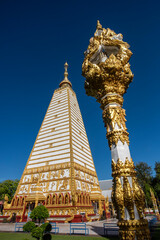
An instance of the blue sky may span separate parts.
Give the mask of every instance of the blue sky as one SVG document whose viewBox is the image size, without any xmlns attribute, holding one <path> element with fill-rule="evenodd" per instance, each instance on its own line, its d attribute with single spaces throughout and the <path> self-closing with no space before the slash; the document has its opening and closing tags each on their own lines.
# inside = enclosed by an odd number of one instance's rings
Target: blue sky
<svg viewBox="0 0 160 240">
<path fill-rule="evenodd" d="M 130 148 L 132 157 L 135 163 L 140 161 L 144 161 L 154 168 L 155 161 L 159 161 L 160 141 L 159 142 L 160 126 L 159 122 L 160 116 L 159 106 L 160 100 L 160 92 L 159 94 L 160 82 L 159 74 L 160 64 L 159 58 L 160 50 L 160 30 L 159 26 L 160 20 L 160 3 L 157 1 L 138 0 L 140 1 L 106 1 L 83 1 L 43 1 L 37 0 L 29 1 L 17 1 L 0 0 L 0 80 L 1 84 L 0 89 L 0 109 L 1 113 L 0 122 L 0 153 L 1 169 L 0 180 L 20 178 L 23 171 L 42 121 L 53 93 L 63 78 L 65 60 L 69 65 L 69 78 L 77 95 L 78 100 L 85 125 L 99 180 L 111 178 L 111 156 L 107 141 L 105 136 L 106 132 L 102 119 L 102 112 L 98 104 L 95 99 L 86 95 L 84 88 L 84 79 L 81 74 L 81 67 L 84 57 L 83 53 L 87 48 L 90 39 L 95 32 L 97 19 L 99 19 L 103 27 L 109 27 L 117 33 L 122 33 L 125 41 L 130 44 L 133 55 L 130 60 L 131 68 L 135 76 L 127 92 L 124 97 L 124 108 L 126 109 L 127 125 L 130 136 Z"/>
</svg>

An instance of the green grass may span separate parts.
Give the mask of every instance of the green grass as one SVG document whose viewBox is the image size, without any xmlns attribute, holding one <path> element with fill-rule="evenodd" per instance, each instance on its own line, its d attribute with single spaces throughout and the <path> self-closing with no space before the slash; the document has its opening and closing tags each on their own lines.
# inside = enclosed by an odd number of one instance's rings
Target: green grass
<svg viewBox="0 0 160 240">
<path fill-rule="evenodd" d="M 61 235 L 52 235 L 52 239 L 55 240 L 118 240 L 118 238 L 110 238 L 102 237 L 82 236 L 84 235 L 79 236 Z M 22 240 L 26 239 L 31 240 L 36 240 L 36 239 L 31 237 L 31 234 L 23 233 L 4 233 L 0 232 L 0 240 Z"/>
</svg>

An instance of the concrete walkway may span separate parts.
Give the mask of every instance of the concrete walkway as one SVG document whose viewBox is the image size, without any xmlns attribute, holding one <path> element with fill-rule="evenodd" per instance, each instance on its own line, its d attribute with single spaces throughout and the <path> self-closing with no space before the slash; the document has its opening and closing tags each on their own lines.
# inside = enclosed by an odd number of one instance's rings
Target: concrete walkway
<svg viewBox="0 0 160 240">
<path fill-rule="evenodd" d="M 116 227 L 117 225 L 117 220 L 114 220 L 110 219 L 108 220 L 92 222 L 87 222 L 86 224 L 89 229 L 89 235 L 96 236 L 103 236 L 104 234 L 103 223 L 113 223 Z M 0 232 L 14 232 L 15 228 L 15 223 L 0 223 Z M 70 224 L 68 223 L 57 223 L 57 227 L 59 227 L 59 233 L 62 234 L 70 234 Z M 114 232 L 110 232 L 110 236 L 111 235 L 117 236 L 118 235 L 118 231 Z M 79 231 L 79 233 L 83 233 L 83 231 Z M 77 232 L 74 233 L 78 233 L 78 230 Z"/>
</svg>

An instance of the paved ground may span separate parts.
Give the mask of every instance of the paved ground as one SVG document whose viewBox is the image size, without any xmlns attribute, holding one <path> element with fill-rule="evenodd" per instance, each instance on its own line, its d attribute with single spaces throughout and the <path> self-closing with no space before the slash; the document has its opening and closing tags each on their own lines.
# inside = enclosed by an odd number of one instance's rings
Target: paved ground
<svg viewBox="0 0 160 240">
<path fill-rule="evenodd" d="M 118 221 L 110 219 L 109 220 L 99 221 L 94 222 L 90 222 L 86 223 L 87 227 L 88 229 L 89 227 L 89 235 L 98 236 L 102 236 L 104 234 L 103 225 L 104 221 L 106 223 L 112 223 L 116 226 L 115 227 L 117 226 L 116 222 Z M 3 232 L 14 232 L 15 227 L 15 223 L 0 223 L 0 231 Z M 59 227 L 59 233 L 62 234 L 69 234 L 70 232 L 70 224 L 66 223 L 59 223 L 58 222 L 57 227 Z M 108 234 L 113 235 L 118 235 L 118 231 L 114 232 L 111 232 Z"/>
</svg>

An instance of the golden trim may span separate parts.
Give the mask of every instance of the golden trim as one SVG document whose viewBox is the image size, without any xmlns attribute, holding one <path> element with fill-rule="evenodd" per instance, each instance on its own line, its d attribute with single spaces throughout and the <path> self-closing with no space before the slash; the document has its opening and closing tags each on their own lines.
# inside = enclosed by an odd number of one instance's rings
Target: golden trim
<svg viewBox="0 0 160 240">
<path fill-rule="evenodd" d="M 111 131 L 106 134 L 107 140 L 108 138 L 108 143 L 110 148 L 110 150 L 113 144 L 117 145 L 118 141 L 121 141 L 124 145 L 125 141 L 129 146 L 129 133 L 125 130 L 124 130 L 120 129 L 122 130 L 117 130 Z"/>
<path fill-rule="evenodd" d="M 72 133 L 71 128 L 72 130 L 71 123 L 72 125 L 71 120 L 71 116 L 70 101 L 70 96 L 69 89 L 67 89 L 68 99 L 69 116 L 69 126 L 70 142 L 70 153 L 71 169 L 71 194 L 72 196 L 74 191 L 75 193 L 75 183 L 74 174 L 74 170 L 73 163 L 74 165 L 73 156 L 72 141 Z"/>
</svg>

